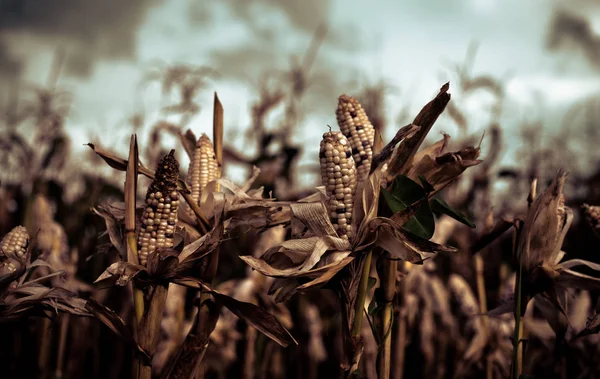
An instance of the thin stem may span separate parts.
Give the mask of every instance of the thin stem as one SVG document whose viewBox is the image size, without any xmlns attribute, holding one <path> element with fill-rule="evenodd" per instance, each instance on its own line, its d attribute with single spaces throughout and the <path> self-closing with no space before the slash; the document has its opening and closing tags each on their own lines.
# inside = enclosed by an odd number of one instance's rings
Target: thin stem
<svg viewBox="0 0 600 379">
<path fill-rule="evenodd" d="M 522 287 L 523 271 L 523 256 L 528 256 L 530 247 L 530 233 L 524 236 L 521 235 L 523 229 L 517 230 L 517 236 L 515 245 L 517 249 L 520 238 L 525 238 L 524 251 L 517 251 L 519 263 L 519 268 L 516 275 L 515 283 L 516 300 L 514 313 L 515 321 L 515 327 L 513 343 L 512 379 L 516 379 L 522 374 L 523 362 L 523 347 L 522 340 L 524 332 L 523 316 L 524 316 L 526 301 L 523 301 Z M 536 196 L 537 179 L 534 179 L 531 184 L 529 195 L 527 199 L 528 205 L 528 209 L 530 209 Z"/>
<path fill-rule="evenodd" d="M 218 172 L 217 177 L 221 178 L 223 167 L 223 148 L 224 120 L 224 110 L 216 92 L 214 94 L 213 117 L 213 146 L 215 151 L 215 155 L 218 165 Z M 211 283 L 214 279 L 217 273 L 219 257 L 219 249 L 207 257 L 208 261 L 204 278 L 207 283 Z M 200 303 L 197 322 L 199 326 L 205 328 L 203 332 L 208 338 L 212 330 L 207 330 L 210 326 L 205 317 L 206 313 L 200 311 L 203 303 L 210 298 L 210 294 L 203 292 L 200 297 Z M 205 369 L 203 362 L 204 351 L 198 358 L 195 378 L 200 379 L 204 377 Z M 220 191 L 220 186 L 217 182 L 216 191 Z"/>
<path fill-rule="evenodd" d="M 404 303 L 404 296 L 405 291 L 403 290 L 404 284 L 400 281 L 400 286 L 398 290 L 398 294 L 402 294 L 402 296 L 399 300 L 399 304 L 398 324 L 396 330 L 396 337 L 393 348 L 395 353 L 395 358 L 393 368 L 393 373 L 392 375 L 393 379 L 403 379 L 404 375 L 405 355 L 405 350 L 407 331 L 407 310 Z M 410 271 L 412 266 L 409 262 L 403 261 L 401 267 L 402 271 L 406 274 Z"/>
<path fill-rule="evenodd" d="M 135 215 L 137 187 L 137 180 L 139 163 L 139 159 L 137 141 L 137 136 L 133 134 L 130 140 L 130 146 L 125 184 L 125 224 L 127 243 L 127 262 L 134 264 L 139 264 L 138 256 L 137 243 L 135 232 Z M 132 282 L 134 296 L 135 318 L 138 325 L 141 320 L 144 312 L 144 299 L 143 292 L 135 287 Z"/>
<path fill-rule="evenodd" d="M 363 316 L 363 310 L 368 286 L 368 282 L 370 271 L 372 256 L 372 251 L 369 251 L 364 259 L 363 267 L 359 284 L 357 296 L 355 304 L 355 310 L 351 333 L 353 337 L 359 337 L 361 332 Z"/>
<path fill-rule="evenodd" d="M 126 246 L 127 252 L 126 261 L 132 264 L 139 264 L 137 244 L 135 229 L 135 218 L 139 157 L 136 134 L 132 134 L 130 140 L 130 144 L 124 192 L 125 214 Z M 136 288 L 134 283 L 131 282 L 133 296 L 135 315 L 133 328 L 135 338 L 138 339 L 138 327 L 141 322 L 144 312 L 144 295 L 141 289 Z M 138 359 L 134 357 L 132 364 L 132 378 L 138 378 L 140 373 L 141 364 Z"/>
<path fill-rule="evenodd" d="M 484 269 L 484 265 L 483 260 L 480 254 L 476 254 L 474 257 L 476 269 L 477 277 L 477 285 L 479 305 L 479 310 L 482 315 L 482 320 L 484 327 L 485 332 L 489 338 L 490 335 L 490 328 L 489 319 L 487 315 L 487 299 L 485 283 Z M 486 360 L 486 379 L 492 379 L 493 373 L 493 361 L 491 360 L 491 356 L 488 356 Z"/>
<path fill-rule="evenodd" d="M 392 339 L 390 337 L 393 320 L 393 301 L 396 290 L 396 277 L 398 266 L 398 260 L 385 260 L 381 282 L 383 294 L 384 307 L 382 313 L 381 332 L 381 336 L 380 340 L 382 345 L 379 350 L 378 369 L 378 374 L 380 379 L 389 379 L 391 368 L 391 355 Z"/>
<path fill-rule="evenodd" d="M 160 336 L 160 323 L 161 323 L 167 295 L 168 291 L 168 284 L 157 284 L 154 288 L 148 303 L 148 308 L 142 319 L 138 330 L 139 344 L 151 357 L 154 355 Z M 151 379 L 152 375 L 151 369 L 151 365 L 140 364 L 139 369 L 139 379 Z"/>
<path fill-rule="evenodd" d="M 40 323 L 41 329 L 41 336 L 40 349 L 38 359 L 38 365 L 40 378 L 45 378 L 49 376 L 47 371 L 49 358 L 52 339 L 51 320 L 46 318 L 43 318 Z"/>
<path fill-rule="evenodd" d="M 63 372 L 64 358 L 66 347 L 66 341 L 68 332 L 69 322 L 70 315 L 67 313 L 62 315 L 61 320 L 60 326 L 59 347 L 58 346 L 57 364 L 55 374 L 56 379 L 61 379 L 63 376 Z"/>
</svg>

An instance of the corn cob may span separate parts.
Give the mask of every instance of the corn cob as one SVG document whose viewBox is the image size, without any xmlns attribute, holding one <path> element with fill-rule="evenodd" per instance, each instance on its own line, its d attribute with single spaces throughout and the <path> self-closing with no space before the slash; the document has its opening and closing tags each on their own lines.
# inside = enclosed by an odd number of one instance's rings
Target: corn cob
<svg viewBox="0 0 600 379">
<path fill-rule="evenodd" d="M 146 208 L 143 213 L 142 218 L 141 228 L 138 239 L 139 260 L 141 265 L 146 265 L 149 254 L 158 249 L 163 248 L 172 247 L 174 233 L 177 222 L 177 215 L 179 203 L 179 195 L 177 191 L 177 183 L 179 172 L 179 164 L 174 156 L 174 149 L 171 152 L 160 160 L 156 171 L 155 178 L 147 190 L 146 199 Z"/>
<path fill-rule="evenodd" d="M 352 236 L 352 228 L 351 224 L 354 196 L 357 184 L 357 174 L 355 164 L 348 141 L 341 132 L 333 132 L 331 131 L 324 134 L 320 146 L 320 162 L 322 182 L 325 187 L 328 200 L 327 206 L 331 221 L 339 237 L 349 240 Z"/>
<path fill-rule="evenodd" d="M 6 255 L 15 254 L 20 258 L 24 259 L 26 254 L 28 242 L 29 242 L 29 236 L 24 226 L 18 226 L 14 228 L 7 234 L 5 236 L 0 243 L 0 248 Z"/>
<path fill-rule="evenodd" d="M 11 261 L 10 255 L 15 255 L 22 259 L 25 259 L 29 240 L 29 236 L 24 226 L 18 226 L 14 228 L 7 234 L 5 236 L 0 243 L 0 247 L 1 253 L 5 255 L 4 262 L 2 262 L 3 269 L 9 272 L 15 271 L 16 267 Z"/>
<path fill-rule="evenodd" d="M 191 198 L 198 204 L 201 192 L 208 183 L 218 178 L 218 165 L 212 143 L 207 135 L 203 133 L 197 141 L 193 159 L 190 163 L 187 180 L 191 188 Z M 195 214 L 191 208 L 186 203 L 186 211 L 191 217 L 195 217 Z"/>
<path fill-rule="evenodd" d="M 336 112 L 337 121 L 341 131 L 348 140 L 352 150 L 352 155 L 357 169 L 359 182 L 368 177 L 372 161 L 375 132 L 374 128 L 361 105 L 354 97 L 346 95 L 341 95 L 338 100 L 338 106 Z"/>
<path fill-rule="evenodd" d="M 600 232 L 600 206 L 592 206 L 585 204 L 583 206 L 585 213 L 587 219 L 589 223 L 596 232 Z"/>
</svg>

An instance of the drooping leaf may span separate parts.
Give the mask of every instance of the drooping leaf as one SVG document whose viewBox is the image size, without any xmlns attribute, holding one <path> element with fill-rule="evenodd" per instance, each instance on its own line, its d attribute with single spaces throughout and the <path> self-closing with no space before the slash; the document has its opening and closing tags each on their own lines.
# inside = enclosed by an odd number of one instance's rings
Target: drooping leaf
<svg viewBox="0 0 600 379">
<path fill-rule="evenodd" d="M 292 343 L 297 345 L 297 342 L 285 327 L 279 322 L 277 318 L 266 311 L 262 308 L 250 303 L 239 301 L 215 290 L 198 280 L 193 278 L 182 278 L 175 281 L 178 284 L 185 285 L 194 288 L 198 288 L 213 295 L 215 301 L 228 309 L 234 314 L 280 345 L 285 347 Z"/>
<path fill-rule="evenodd" d="M 432 211 L 440 214 L 444 214 L 451 217 L 456 220 L 472 228 L 476 228 L 476 225 L 469 220 L 465 215 L 458 211 L 454 209 L 442 199 L 439 198 L 435 198 L 430 201 Z"/>
<path fill-rule="evenodd" d="M 435 189 L 433 185 L 427 181 L 427 180 L 424 175 L 419 175 L 418 178 L 423 188 L 426 193 L 430 193 L 434 191 L 435 191 Z"/>
<path fill-rule="evenodd" d="M 481 250 L 486 247 L 498 238 L 514 225 L 514 222 L 511 220 L 500 219 L 493 228 L 492 230 L 486 233 L 482 236 L 472 245 L 471 249 L 471 253 L 475 254 Z"/>
<path fill-rule="evenodd" d="M 128 160 L 122 158 L 91 143 L 86 144 L 111 167 L 117 170 L 122 171 L 127 171 Z M 155 173 L 150 169 L 146 167 L 140 162 L 139 165 L 138 172 L 143 175 L 152 180 L 154 180 Z M 178 181 L 178 185 L 177 187 L 178 191 L 185 193 L 191 193 L 186 183 L 180 178 Z"/>
<path fill-rule="evenodd" d="M 84 307 L 100 321 L 131 347 L 145 362 L 150 363 L 150 356 L 137 344 L 128 327 L 125 323 L 115 312 L 92 299 L 89 299 Z"/>
</svg>

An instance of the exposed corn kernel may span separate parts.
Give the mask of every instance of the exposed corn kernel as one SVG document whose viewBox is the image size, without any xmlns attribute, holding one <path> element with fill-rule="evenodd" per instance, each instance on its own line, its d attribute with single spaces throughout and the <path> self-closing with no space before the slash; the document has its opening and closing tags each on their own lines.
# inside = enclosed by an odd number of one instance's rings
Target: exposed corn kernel
<svg viewBox="0 0 600 379">
<path fill-rule="evenodd" d="M 341 131 L 350 144 L 353 158 L 355 163 L 359 182 L 368 177 L 373 156 L 373 148 L 375 135 L 375 131 L 364 110 L 360 104 L 354 97 L 346 95 L 341 95 L 338 100 L 338 106 L 336 112 L 337 121 Z"/>
<path fill-rule="evenodd" d="M 187 179 L 191 190 L 191 197 L 197 204 L 199 200 L 201 192 L 209 182 L 218 179 L 218 164 L 212 143 L 206 134 L 202 134 L 196 143 L 196 147 L 193 158 L 189 166 Z M 191 208 L 186 203 L 186 211 L 191 217 L 195 217 L 195 214 Z"/>
<path fill-rule="evenodd" d="M 155 178 L 149 187 L 146 196 L 146 207 L 143 213 L 142 218 L 141 228 L 138 239 L 138 251 L 140 264 L 146 265 L 149 254 L 153 252 L 157 249 L 172 247 L 174 234 L 177 221 L 177 215 L 179 203 L 179 194 L 177 191 L 177 183 L 179 172 L 179 164 L 174 156 L 174 149 L 170 153 L 160 160 L 156 171 Z"/>
<path fill-rule="evenodd" d="M 322 182 L 326 189 L 328 200 L 327 206 L 331 221 L 338 234 L 341 238 L 350 239 L 352 236 L 352 216 L 354 196 L 357 185 L 357 173 L 350 146 L 345 136 L 340 132 L 330 132 L 324 133 L 320 146 L 320 162 Z"/>
<path fill-rule="evenodd" d="M 8 234 L 7 233 L 0 243 L 0 249 L 7 255 L 14 254 L 23 259 L 25 258 L 26 253 L 29 240 L 29 236 L 27 232 L 25 227 L 21 226 L 14 227 Z"/>
<path fill-rule="evenodd" d="M 595 231 L 600 232 L 600 206 L 592 206 L 585 204 L 583 206 L 585 212 L 586 218 L 592 227 Z"/>
</svg>

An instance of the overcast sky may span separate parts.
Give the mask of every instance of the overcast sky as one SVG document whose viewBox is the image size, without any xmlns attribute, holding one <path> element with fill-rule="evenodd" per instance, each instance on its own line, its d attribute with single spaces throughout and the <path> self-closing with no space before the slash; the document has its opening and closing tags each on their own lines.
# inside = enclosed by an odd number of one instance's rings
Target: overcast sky
<svg viewBox="0 0 600 379">
<path fill-rule="evenodd" d="M 136 87 L 145 72 L 155 60 L 206 65 L 220 71 L 221 78 L 210 81 L 198 99 L 206 106 L 192 125 L 193 131 L 210 133 L 212 94 L 217 91 L 225 108 L 226 129 L 245 128 L 249 123 L 248 108 L 256 98 L 255 84 L 263 72 L 289 69 L 292 55 L 302 56 L 320 22 L 328 22 L 329 31 L 311 72 L 311 84 L 302 107 L 305 118 L 294 139 L 306 147 L 304 162 L 318 149 L 318 140 L 328 124 L 335 124 L 334 111 L 338 94 L 356 92 L 362 84 L 382 79 L 398 89 L 388 97 L 388 119 L 392 121 L 403 107 L 409 106 L 413 115 L 433 96 L 444 82 L 450 80 L 453 100 L 465 104 L 482 131 L 485 126 L 484 97 L 468 101 L 452 90 L 453 75 L 448 68 L 450 63 L 462 61 L 470 42 L 479 43 L 474 72 L 506 79 L 508 105 L 501 120 L 506 131 L 516 128 L 524 118 L 538 117 L 544 120 L 548 128 L 562 127 L 556 113 L 600 89 L 600 2 L 593 0 L 291 0 L 33 0 L 0 1 L 0 88 L 3 96 L 10 81 L 17 79 L 39 83 L 46 81 L 56 47 L 66 47 L 67 60 L 58 85 L 76 95 L 68 127 L 76 152 L 93 137 L 100 137 L 114 148 L 124 152 L 130 131 L 124 127 L 126 120 L 135 110 Z M 157 88 L 148 88 L 142 102 L 149 113 L 148 124 L 153 121 L 151 111 L 157 107 Z M 435 129 L 452 132 L 454 126 L 446 120 Z M 231 142 L 240 149 L 243 143 L 240 137 Z M 388 127 L 388 137 L 395 131 Z"/>
</svg>

